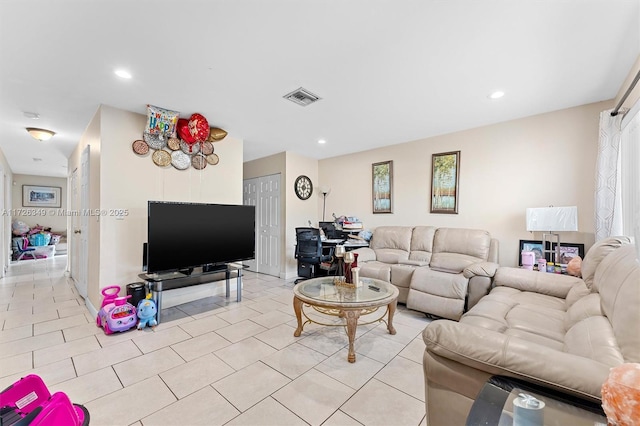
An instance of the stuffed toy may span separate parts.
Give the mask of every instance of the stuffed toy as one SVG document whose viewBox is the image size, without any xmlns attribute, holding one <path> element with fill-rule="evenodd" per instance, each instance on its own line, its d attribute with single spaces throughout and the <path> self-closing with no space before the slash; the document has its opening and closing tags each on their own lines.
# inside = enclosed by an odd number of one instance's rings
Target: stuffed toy
<svg viewBox="0 0 640 426">
<path fill-rule="evenodd" d="M 148 325 L 154 328 L 157 324 L 156 318 L 157 311 L 157 307 L 155 301 L 151 298 L 151 294 L 149 294 L 146 299 L 141 300 L 138 304 L 137 309 L 137 314 L 139 321 L 137 327 L 138 330 L 141 330 Z"/>
</svg>

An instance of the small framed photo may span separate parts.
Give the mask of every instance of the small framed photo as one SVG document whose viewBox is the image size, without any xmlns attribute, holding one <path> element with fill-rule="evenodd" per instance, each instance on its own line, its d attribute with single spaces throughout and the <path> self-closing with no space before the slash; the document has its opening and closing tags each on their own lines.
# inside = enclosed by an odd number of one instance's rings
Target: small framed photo
<svg viewBox="0 0 640 426">
<path fill-rule="evenodd" d="M 392 160 L 372 164 L 372 189 L 373 213 L 392 213 L 392 189 L 393 167 L 393 162 Z"/>
<path fill-rule="evenodd" d="M 537 264 L 537 259 L 545 258 L 545 252 L 543 242 L 539 240 L 520 240 L 519 243 L 520 247 L 518 253 L 518 265 L 522 267 L 522 258 L 521 253 L 524 251 L 529 251 L 534 253 L 535 260 Z"/>
<path fill-rule="evenodd" d="M 39 186 L 23 185 L 23 207 L 44 207 L 61 208 L 61 187 Z"/>
<path fill-rule="evenodd" d="M 430 213 L 458 214 L 458 197 L 459 185 L 460 163 L 460 151 L 453 151 L 444 153 L 432 154 L 432 177 L 431 190 Z"/>
<path fill-rule="evenodd" d="M 560 245 L 558 262 L 562 265 L 568 264 L 570 260 L 574 257 L 579 256 L 584 259 L 584 244 L 572 243 L 562 243 L 561 241 Z M 555 254 L 557 244 L 553 242 L 552 249 Z"/>
</svg>

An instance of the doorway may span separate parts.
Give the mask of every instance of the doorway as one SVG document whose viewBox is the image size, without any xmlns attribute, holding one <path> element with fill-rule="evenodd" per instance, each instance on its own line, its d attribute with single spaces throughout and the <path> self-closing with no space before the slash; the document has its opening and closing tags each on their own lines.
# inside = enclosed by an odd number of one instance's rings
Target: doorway
<svg viewBox="0 0 640 426">
<path fill-rule="evenodd" d="M 281 226 L 280 215 L 281 209 L 280 182 L 281 174 L 277 174 L 243 180 L 243 204 L 256 206 L 256 256 L 254 261 L 247 262 L 249 270 L 279 277 L 281 265 Z"/>
</svg>

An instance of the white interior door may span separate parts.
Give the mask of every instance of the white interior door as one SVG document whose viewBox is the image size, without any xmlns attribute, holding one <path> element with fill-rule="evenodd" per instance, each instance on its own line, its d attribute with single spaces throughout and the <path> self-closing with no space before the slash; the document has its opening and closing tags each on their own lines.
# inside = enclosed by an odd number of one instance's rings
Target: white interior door
<svg viewBox="0 0 640 426">
<path fill-rule="evenodd" d="M 87 298 L 88 264 L 88 253 L 89 245 L 88 243 L 89 215 L 85 213 L 89 211 L 89 162 L 90 146 L 87 146 L 82 153 L 80 170 L 76 169 L 72 174 L 70 184 L 72 188 L 73 199 L 72 200 L 73 206 L 72 211 L 80 213 L 73 215 L 72 226 L 73 233 L 72 240 L 72 249 L 73 257 L 71 265 L 71 275 L 79 294 L 83 297 Z M 80 175 L 78 180 L 78 171 Z"/>
<path fill-rule="evenodd" d="M 258 207 L 257 211 L 258 221 L 258 237 L 259 245 L 258 266 L 258 272 L 276 276 L 280 275 L 280 174 L 260 177 L 258 185 Z"/>
<path fill-rule="evenodd" d="M 256 206 L 257 202 L 257 185 L 258 179 L 257 178 L 253 179 L 248 179 L 243 181 L 243 205 Z M 247 265 L 249 270 L 252 271 L 257 272 L 257 262 L 256 260 L 258 256 L 258 245 L 256 240 L 256 258 L 243 262 Z M 255 230 L 257 235 L 258 228 L 257 213 L 256 214 L 256 228 Z"/>
<path fill-rule="evenodd" d="M 281 230 L 280 219 L 280 174 L 276 174 L 252 179 L 248 179 L 243 182 L 243 204 L 256 206 L 256 259 L 252 262 L 247 262 L 250 270 L 270 275 L 279 276 L 281 263 L 280 258 L 281 249 L 280 244 L 280 234 Z"/>
</svg>

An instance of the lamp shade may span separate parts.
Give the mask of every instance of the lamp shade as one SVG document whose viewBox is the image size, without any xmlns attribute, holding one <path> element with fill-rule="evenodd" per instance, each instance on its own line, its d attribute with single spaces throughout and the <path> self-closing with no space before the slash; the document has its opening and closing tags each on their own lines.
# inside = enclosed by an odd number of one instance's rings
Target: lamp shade
<svg viewBox="0 0 640 426">
<path fill-rule="evenodd" d="M 553 207 L 531 208 L 527 208 L 526 213 L 526 227 L 527 231 L 577 231 L 578 227 L 577 206 L 570 206 L 568 207 Z"/>
</svg>

